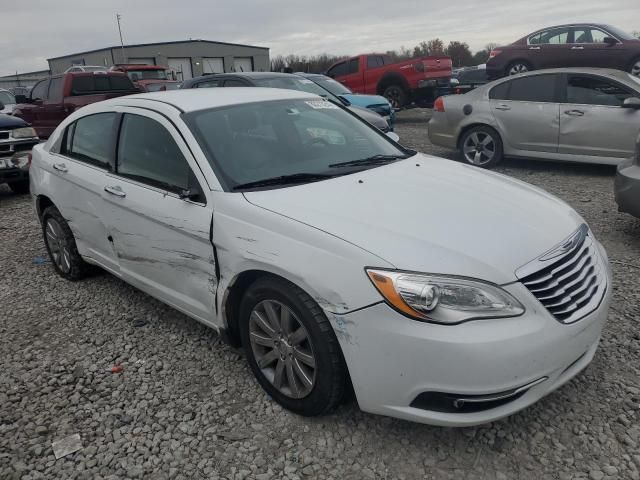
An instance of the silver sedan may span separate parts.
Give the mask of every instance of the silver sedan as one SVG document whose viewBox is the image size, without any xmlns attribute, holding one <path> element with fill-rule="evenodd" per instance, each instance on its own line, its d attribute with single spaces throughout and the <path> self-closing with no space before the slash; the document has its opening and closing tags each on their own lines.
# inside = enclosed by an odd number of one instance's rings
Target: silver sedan
<svg viewBox="0 0 640 480">
<path fill-rule="evenodd" d="M 435 102 L 433 115 L 428 127 L 429 138 L 433 144 L 460 150 L 465 161 L 470 164 L 487 168 L 492 167 L 505 156 L 592 163 L 617 164 L 633 155 L 635 139 L 640 128 L 640 79 L 622 71 L 586 68 L 582 69 L 560 69 L 536 71 L 495 81 L 466 94 L 441 97 Z"/>
</svg>

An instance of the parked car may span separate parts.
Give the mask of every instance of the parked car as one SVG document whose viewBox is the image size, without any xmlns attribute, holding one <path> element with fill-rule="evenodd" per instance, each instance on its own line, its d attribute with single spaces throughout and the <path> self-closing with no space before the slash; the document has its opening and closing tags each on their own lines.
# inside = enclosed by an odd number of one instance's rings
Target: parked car
<svg viewBox="0 0 640 480">
<path fill-rule="evenodd" d="M 29 97 L 20 96 L 16 97 L 18 104 L 14 108 L 13 115 L 22 118 L 35 128 L 39 137 L 46 138 L 51 134 L 62 120 L 77 109 L 86 105 L 107 99 L 139 92 L 128 77 L 120 72 L 82 72 L 80 73 L 68 73 L 51 77 L 37 83 L 31 91 Z"/>
<path fill-rule="evenodd" d="M 381 116 L 376 113 L 364 108 L 351 105 L 312 81 L 290 73 L 260 72 L 235 72 L 237 73 L 207 75 L 190 79 L 182 83 L 181 89 L 220 87 L 259 87 L 289 89 L 307 92 L 329 98 L 337 103 L 346 105 L 349 110 L 385 133 L 391 131 L 388 122 Z"/>
<path fill-rule="evenodd" d="M 142 92 L 161 91 L 177 89 L 180 83 L 174 80 L 168 72 L 168 67 L 155 65 L 139 64 L 117 64 L 110 68 L 110 71 L 119 71 L 127 74 L 134 84 L 139 87 Z"/>
<path fill-rule="evenodd" d="M 8 90 L 0 89 L 0 102 L 3 106 L 0 109 L 0 114 L 11 114 L 16 103 L 15 96 Z"/>
<path fill-rule="evenodd" d="M 634 156 L 619 163 L 615 180 L 615 200 L 618 205 L 619 211 L 628 213 L 640 219 L 640 133 L 637 138 Z"/>
<path fill-rule="evenodd" d="M 75 65 L 66 69 L 64 73 L 85 72 L 106 72 L 108 67 L 102 66 L 80 65 Z"/>
<path fill-rule="evenodd" d="M 482 64 L 477 66 L 464 67 L 459 69 L 454 70 L 451 81 L 449 94 L 463 94 L 472 90 L 489 82 L 486 70 L 486 64 Z"/>
<path fill-rule="evenodd" d="M 99 266 L 219 332 L 230 343 L 243 345 L 250 368 L 265 391 L 283 407 L 304 415 L 318 415 L 333 409 L 351 387 L 363 411 L 440 425 L 470 425 L 492 421 L 525 408 L 568 381 L 590 363 L 596 351 L 613 290 L 606 252 L 572 207 L 541 190 L 517 180 L 405 149 L 342 107 L 313 94 L 295 90 L 211 88 L 146 94 L 109 100 L 85 107 L 64 120 L 46 144 L 35 146 L 31 171 L 32 194 L 53 268 L 66 280 L 81 279 L 89 263 Z"/>
<path fill-rule="evenodd" d="M 399 62 L 394 62 L 390 56 L 382 54 L 367 54 L 340 61 L 332 65 L 328 70 L 326 74 L 340 82 L 354 92 L 366 94 L 382 95 L 387 98 L 394 108 L 400 108 L 413 101 L 424 99 L 433 101 L 437 95 L 435 93 L 439 87 L 447 87 L 452 73 L 452 63 L 450 58 L 446 56 L 427 56 Z"/>
<path fill-rule="evenodd" d="M 466 94 L 442 97 L 435 102 L 433 115 L 428 125 L 428 137 L 434 144 L 462 151 L 464 161 L 477 166 L 492 167 L 504 156 L 593 163 L 616 164 L 632 155 L 635 140 L 640 124 L 640 79 L 623 71 L 603 69 L 552 69 L 536 72 L 531 72 L 495 81 Z"/>
<path fill-rule="evenodd" d="M 325 75 L 297 72 L 295 74 L 314 82 L 337 97 L 355 106 L 369 109 L 381 116 L 387 121 L 391 130 L 393 130 L 395 123 L 395 111 L 388 100 L 384 96 L 377 95 L 355 94 L 348 88 L 339 82 Z"/>
<path fill-rule="evenodd" d="M 510 45 L 498 47 L 491 52 L 487 65 L 487 74 L 493 79 L 539 69 L 563 67 L 591 67 L 620 69 L 636 76 L 640 76 L 640 40 L 615 27 L 599 24 L 572 24 L 547 28 L 528 35 Z"/>
<path fill-rule="evenodd" d="M 5 114 L 0 114 L 0 184 L 6 183 L 14 193 L 27 193 L 29 190 L 29 180 L 28 176 L 30 151 L 39 141 L 34 129 L 29 126 L 24 120 Z M 2 104 L 0 101 L 0 110 L 2 110 Z"/>
</svg>

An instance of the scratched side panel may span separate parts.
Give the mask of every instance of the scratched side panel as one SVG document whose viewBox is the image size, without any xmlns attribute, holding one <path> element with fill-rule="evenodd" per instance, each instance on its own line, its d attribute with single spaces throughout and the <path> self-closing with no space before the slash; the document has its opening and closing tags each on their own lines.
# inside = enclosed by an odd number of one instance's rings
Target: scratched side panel
<svg viewBox="0 0 640 480">
<path fill-rule="evenodd" d="M 381 301 L 380 296 L 367 278 L 363 268 L 368 265 L 393 267 L 383 260 L 345 241 L 309 226 L 248 203 L 242 194 L 214 192 L 214 216 L 213 241 L 216 247 L 221 275 L 217 301 L 221 302 L 225 291 L 237 275 L 246 270 L 263 270 L 284 277 L 310 294 L 326 312 L 344 313 Z M 223 311 L 219 303 L 219 312 Z"/>
</svg>

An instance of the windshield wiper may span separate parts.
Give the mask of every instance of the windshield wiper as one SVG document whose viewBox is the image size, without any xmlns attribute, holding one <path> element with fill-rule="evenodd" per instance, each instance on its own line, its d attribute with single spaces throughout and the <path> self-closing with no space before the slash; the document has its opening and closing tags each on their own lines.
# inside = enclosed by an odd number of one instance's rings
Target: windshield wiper
<svg viewBox="0 0 640 480">
<path fill-rule="evenodd" d="M 366 158 L 355 160 L 337 163 L 329 165 L 329 168 L 335 168 L 356 166 L 377 165 L 388 163 L 402 159 L 408 158 L 408 155 L 388 155 L 378 154 Z"/>
<path fill-rule="evenodd" d="M 294 174 L 284 175 L 236 185 L 231 189 L 236 190 L 248 188 L 252 188 L 266 186 L 283 185 L 290 184 L 311 182 L 318 181 L 334 177 L 336 175 L 313 173 L 296 173 Z"/>
</svg>

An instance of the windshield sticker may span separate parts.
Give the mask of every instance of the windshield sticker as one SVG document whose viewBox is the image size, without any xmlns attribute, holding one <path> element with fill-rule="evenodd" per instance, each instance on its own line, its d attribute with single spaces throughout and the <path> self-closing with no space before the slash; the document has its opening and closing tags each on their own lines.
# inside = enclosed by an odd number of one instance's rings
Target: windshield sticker
<svg viewBox="0 0 640 480">
<path fill-rule="evenodd" d="M 337 106 L 325 100 L 314 100 L 312 101 L 306 101 L 305 103 L 309 105 L 311 107 L 315 109 L 340 109 Z"/>
</svg>

